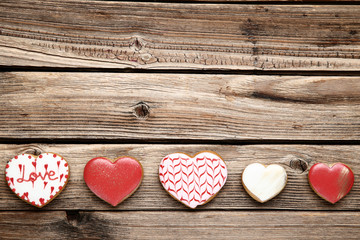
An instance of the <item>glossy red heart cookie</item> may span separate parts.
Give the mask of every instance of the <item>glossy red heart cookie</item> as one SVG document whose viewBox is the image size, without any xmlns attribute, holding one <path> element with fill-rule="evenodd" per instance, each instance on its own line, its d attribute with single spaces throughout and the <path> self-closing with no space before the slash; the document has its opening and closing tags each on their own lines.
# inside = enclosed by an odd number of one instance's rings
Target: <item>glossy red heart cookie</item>
<svg viewBox="0 0 360 240">
<path fill-rule="evenodd" d="M 308 176 L 310 185 L 315 192 L 321 197 L 327 201 L 334 204 L 348 194 L 352 187 L 354 182 L 354 176 L 352 170 L 346 165 L 342 163 L 337 163 L 330 166 L 322 163 L 317 163 L 311 167 Z"/>
<path fill-rule="evenodd" d="M 13 158 L 7 163 L 5 171 L 6 180 L 10 188 L 18 197 L 34 206 L 41 208 L 54 199 L 65 187 L 69 178 L 69 166 L 65 159 L 59 155 L 54 153 L 43 153 L 42 155 L 36 156 L 29 154 L 24 154 L 18 155 Z"/>
<path fill-rule="evenodd" d="M 120 157 L 113 162 L 106 158 L 98 157 L 89 161 L 86 165 L 84 171 L 84 180 L 91 191 L 100 198 L 105 201 L 114 206 L 119 204 L 135 192 L 140 185 L 143 177 L 143 169 L 141 164 L 136 159 L 129 157 Z"/>
</svg>

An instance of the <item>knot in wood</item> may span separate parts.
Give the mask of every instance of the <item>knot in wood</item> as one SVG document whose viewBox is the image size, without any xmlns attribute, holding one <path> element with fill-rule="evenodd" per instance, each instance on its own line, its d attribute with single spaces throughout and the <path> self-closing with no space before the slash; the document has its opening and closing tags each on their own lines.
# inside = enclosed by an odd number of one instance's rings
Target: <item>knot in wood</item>
<svg viewBox="0 0 360 240">
<path fill-rule="evenodd" d="M 143 45 L 140 39 L 136 38 L 130 43 L 130 48 L 131 48 L 135 51 L 139 51 L 141 50 Z"/>
<path fill-rule="evenodd" d="M 294 160 L 290 160 L 290 167 L 300 173 L 301 173 L 305 172 L 308 168 L 308 164 L 305 160 L 299 159 L 292 159 Z"/>
<path fill-rule="evenodd" d="M 150 112 L 150 108 L 147 104 L 143 102 L 140 102 L 134 106 L 133 113 L 136 117 L 136 118 L 143 119 L 147 119 L 149 116 Z"/>
<path fill-rule="evenodd" d="M 151 61 L 152 55 L 148 53 L 146 53 L 141 55 L 141 59 L 145 62 L 149 61 L 150 59 Z"/>
<path fill-rule="evenodd" d="M 30 147 L 23 150 L 25 151 L 22 151 L 23 153 L 30 154 L 37 156 L 39 156 L 43 151 L 43 150 L 35 146 Z"/>
<path fill-rule="evenodd" d="M 81 216 L 79 211 L 73 210 L 67 210 L 66 212 L 66 216 L 68 223 L 69 224 L 75 227 L 78 225 L 81 220 Z"/>
</svg>

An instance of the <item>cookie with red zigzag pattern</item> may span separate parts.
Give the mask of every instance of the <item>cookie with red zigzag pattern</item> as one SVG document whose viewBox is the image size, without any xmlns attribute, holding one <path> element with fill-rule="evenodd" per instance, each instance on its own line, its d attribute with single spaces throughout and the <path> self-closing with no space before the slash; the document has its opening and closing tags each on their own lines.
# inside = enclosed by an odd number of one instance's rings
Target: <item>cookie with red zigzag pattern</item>
<svg viewBox="0 0 360 240">
<path fill-rule="evenodd" d="M 161 160 L 159 171 L 160 182 L 168 193 L 177 200 L 189 207 L 193 209 L 200 205 L 203 205 L 212 200 L 225 184 L 227 177 L 227 168 L 225 163 L 221 157 L 217 153 L 208 151 L 198 153 L 193 157 L 183 153 L 173 153 L 166 156 Z"/>
</svg>

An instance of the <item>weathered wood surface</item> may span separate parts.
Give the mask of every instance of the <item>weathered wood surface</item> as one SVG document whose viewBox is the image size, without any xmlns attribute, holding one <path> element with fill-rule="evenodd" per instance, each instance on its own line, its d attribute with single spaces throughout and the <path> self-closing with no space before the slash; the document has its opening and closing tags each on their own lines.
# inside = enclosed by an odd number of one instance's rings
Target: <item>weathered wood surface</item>
<svg viewBox="0 0 360 240">
<path fill-rule="evenodd" d="M 20 0 L 1 0 L 0 5 L 0 64 L 4 66 L 88 67 L 105 68 L 143 68 L 222 69 L 297 70 L 360 70 L 360 6 L 332 5 L 260 5 L 206 4 L 156 3 L 142 3 L 102 1 L 82 1 L 78 0 L 60 1 Z"/>
<path fill-rule="evenodd" d="M 300 4 L 302 3 L 306 3 L 310 4 L 310 3 L 314 4 L 323 3 L 337 3 L 341 4 L 342 2 L 351 3 L 355 4 L 359 2 L 359 0 L 174 0 L 174 2 L 195 2 L 200 3 L 204 2 L 209 3 L 245 3 L 243 2 L 258 3 L 256 2 L 263 4 L 276 2 L 276 3 L 280 2 L 287 3 L 296 3 Z M 149 0 L 149 2 L 155 1 L 157 0 Z M 172 2 L 172 0 L 169 1 Z M 119 1 L 121 0 L 116 0 Z"/>
<path fill-rule="evenodd" d="M 341 140 L 360 140 L 360 77 L 355 75 L 360 70 L 360 5 L 299 5 L 287 5 L 265 0 L 260 4 L 255 0 L 250 4 L 234 4 L 249 0 L 205 0 L 212 3 L 204 4 L 197 0 L 183 0 L 189 3 L 171 3 L 73 0 L 59 1 L 1 0 L 0 5 L 0 68 L 5 69 L 30 69 L 32 72 L 0 72 L 0 169 L 5 169 L 7 160 L 20 153 L 56 152 L 64 156 L 70 164 L 71 173 L 69 185 L 56 199 L 43 209 L 37 209 L 17 198 L 6 185 L 3 170 L 0 174 L 0 239 L 311 239 L 358 239 L 360 235 L 360 145 L 347 145 Z M 215 199 L 195 210 L 188 209 L 169 195 L 158 181 L 158 167 L 161 159 L 167 154 L 180 151 L 194 154 L 203 150 L 217 151 L 228 164 L 229 176 L 227 182 Z M 83 179 L 83 169 L 88 161 L 97 156 L 115 158 L 124 155 L 129 155 L 139 159 L 143 166 L 145 175 L 142 185 L 132 196 L 115 208 L 96 197 L 87 187 Z M 307 178 L 308 169 L 316 162 L 342 162 L 350 166 L 355 174 L 355 184 L 349 195 L 333 206 L 311 191 Z M 288 174 L 288 183 L 283 192 L 265 204 L 258 203 L 247 194 L 241 184 L 241 175 L 246 165 L 256 162 L 266 164 L 277 163 L 285 167 Z M 284 70 L 294 76 L 222 74 L 224 70 Z M 151 73 L 105 73 L 109 68 L 166 69 L 167 74 Z M 89 68 L 103 69 L 104 73 L 35 72 L 33 67 L 42 70 L 80 68 L 85 71 Z M 185 71 L 169 74 L 175 69 L 215 70 L 208 74 L 178 74 Z M 309 71 L 336 71 L 332 74 L 354 76 L 300 76 Z M 273 143 L 303 139 L 313 145 L 277 144 Z M 318 140 L 334 140 L 343 145 L 322 145 Z M 173 143 L 211 143 L 217 141 L 224 145 L 178 144 Z M 121 144 L 126 143 L 161 142 L 165 144 Z M 257 145 L 233 145 L 252 141 Z M 10 143 L 33 142 L 44 142 L 19 145 Z M 292 4 L 297 0 L 283 0 Z M 333 3 L 343 0 L 327 0 Z"/>
<path fill-rule="evenodd" d="M 46 211 L 40 212 L 20 212 L 0 212 L 0 234 L 3 239 L 55 239 L 174 239 L 295 239 L 303 239 L 307 237 L 314 239 L 358 239 L 360 232 L 360 213 L 356 212 L 291 212 L 287 211 L 275 212 L 266 212 L 262 211 L 250 212 L 211 211 L 201 212 L 165 211 L 167 212 L 151 211 L 109 212 L 79 212 L 67 214 L 63 211 L 50 212 Z"/>
<path fill-rule="evenodd" d="M 0 77 L 0 137 L 4 139 L 26 138 L 67 139 L 172 140 L 241 140 L 258 139 L 315 140 L 358 140 L 360 136 L 360 77 L 326 77 L 280 76 L 216 75 L 178 74 L 131 74 L 109 73 L 57 73 L 35 72 L 1 72 Z"/>
<path fill-rule="evenodd" d="M 80 209 L 87 210 L 165 210 L 188 209 L 172 198 L 162 187 L 158 178 L 158 169 L 161 159 L 169 153 L 178 152 L 186 152 L 192 155 L 203 150 L 212 150 L 221 155 L 226 162 L 229 174 L 227 182 L 221 191 L 211 202 L 197 208 L 203 210 L 215 209 L 240 210 L 278 209 L 309 210 L 360 210 L 360 170 L 359 159 L 360 146 L 329 146 L 297 145 L 247 145 L 243 146 L 223 145 L 134 145 L 123 144 L 59 145 L 36 144 L 26 145 L 13 145 L 1 144 L 0 149 L 0 169 L 5 169 L 6 161 L 20 153 L 28 152 L 38 154 L 42 152 L 54 152 L 63 156 L 70 163 L 70 179 L 66 188 L 56 199 L 46 206 L 44 210 L 76 210 Z M 125 155 L 135 157 L 142 163 L 144 170 L 144 179 L 138 190 L 129 198 L 115 208 L 96 197 L 87 187 L 83 179 L 83 170 L 87 162 L 91 159 L 98 156 L 105 156 L 109 158 L 114 158 Z M 334 205 L 328 203 L 313 192 L 308 183 L 307 174 L 310 167 L 317 162 L 332 163 L 340 161 L 350 166 L 355 174 L 355 184 L 349 195 Z M 266 164 L 278 163 L 285 167 L 288 174 L 288 182 L 282 193 L 267 203 L 261 204 L 252 199 L 244 190 L 241 183 L 241 173 L 247 165 L 255 162 Z M 4 182 L 0 187 L 0 210 L 33 210 L 33 207 L 17 198 Z M 5 179 L 2 171 L 0 179 Z M 301 169 L 300 161 L 306 170 Z"/>
<path fill-rule="evenodd" d="M 254 3 L 258 2 L 262 4 L 266 3 L 270 3 L 277 2 L 275 3 L 281 2 L 296 3 L 300 4 L 301 3 L 310 3 L 314 4 L 323 3 L 337 3 L 338 1 L 339 5 L 342 2 L 350 3 L 354 3 L 355 4 L 359 2 L 359 0 L 178 0 L 174 0 L 174 2 L 194 2 L 203 3 L 201 2 L 212 3 L 240 3 L 247 2 Z M 150 0 L 153 1 L 157 1 L 155 0 Z M 170 0 L 171 3 L 172 0 Z"/>
</svg>

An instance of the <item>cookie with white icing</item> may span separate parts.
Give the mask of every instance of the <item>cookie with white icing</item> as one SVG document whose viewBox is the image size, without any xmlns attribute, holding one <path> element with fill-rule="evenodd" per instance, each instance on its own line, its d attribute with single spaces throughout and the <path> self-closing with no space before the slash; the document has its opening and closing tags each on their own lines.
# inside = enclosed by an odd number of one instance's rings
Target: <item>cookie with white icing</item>
<svg viewBox="0 0 360 240">
<path fill-rule="evenodd" d="M 215 152 L 204 151 L 197 154 L 193 157 L 183 153 L 173 153 L 166 156 L 160 161 L 159 174 L 160 181 L 164 188 L 171 196 L 185 205 L 193 209 L 200 205 L 204 205 L 216 196 L 216 195 L 225 184 L 227 177 L 227 168 L 225 163 L 221 157 Z"/>
<path fill-rule="evenodd" d="M 8 162 L 5 169 L 5 173 L 6 181 L 10 189 L 21 199 L 30 204 L 39 208 L 43 207 L 53 200 L 65 187 L 69 179 L 70 174 L 68 162 L 60 155 L 53 153 L 43 153 L 38 156 L 36 156 L 29 154 L 21 154 L 16 156 L 10 160 Z"/>
<path fill-rule="evenodd" d="M 273 198 L 277 195 L 283 190 L 286 185 L 287 181 L 287 175 L 285 169 L 281 166 L 276 164 L 272 164 L 268 166 L 263 165 L 259 163 L 254 163 L 247 166 L 244 171 L 242 175 L 242 183 L 244 187 L 248 194 L 256 200 L 262 203 L 266 202 Z"/>
</svg>

